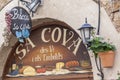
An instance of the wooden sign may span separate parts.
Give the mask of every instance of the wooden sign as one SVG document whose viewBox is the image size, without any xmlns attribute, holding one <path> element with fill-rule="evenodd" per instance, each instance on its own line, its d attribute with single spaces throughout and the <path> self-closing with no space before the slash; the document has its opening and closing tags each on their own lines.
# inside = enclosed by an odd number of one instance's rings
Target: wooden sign
<svg viewBox="0 0 120 80">
<path fill-rule="evenodd" d="M 66 26 L 58 24 L 49 24 L 47 25 L 40 26 L 38 25 L 31 33 L 30 38 L 27 38 L 25 43 L 21 43 L 17 44 L 15 48 L 13 49 L 12 54 L 14 54 L 14 60 L 13 60 L 18 67 L 17 69 L 19 72 L 17 75 L 18 77 L 21 76 L 27 76 L 46 75 L 54 75 L 67 74 L 82 73 L 91 72 L 84 69 L 91 69 L 91 63 L 89 55 L 86 48 L 78 34 L 71 28 L 68 26 Z M 9 77 L 11 77 L 11 73 L 10 75 L 6 75 Z M 11 65 L 13 64 L 11 60 Z M 21 64 L 22 66 L 22 67 L 20 66 Z M 20 75 L 18 74 L 20 73 Z M 15 76 L 16 77 L 16 73 Z M 9 63 L 10 65 L 10 62 Z"/>
<path fill-rule="evenodd" d="M 23 60 L 23 63 L 27 65 L 37 66 L 38 65 L 42 66 L 51 65 L 49 64 L 54 65 L 58 62 L 62 61 L 65 62 L 75 60 L 82 64 L 78 65 L 81 66 L 82 66 L 83 62 L 86 62 L 90 67 L 90 62 L 88 53 L 86 49 L 86 48 L 82 42 L 80 37 L 79 36 L 75 31 L 68 28 L 65 28 L 61 26 L 57 26 L 53 25 L 54 26 L 46 26 L 40 29 L 36 30 L 36 32 L 32 33 L 30 38 L 26 40 L 26 44 L 29 44 L 27 45 L 21 44 L 16 48 L 16 52 L 15 52 L 20 60 Z M 35 35 L 32 35 L 33 34 Z"/>
</svg>

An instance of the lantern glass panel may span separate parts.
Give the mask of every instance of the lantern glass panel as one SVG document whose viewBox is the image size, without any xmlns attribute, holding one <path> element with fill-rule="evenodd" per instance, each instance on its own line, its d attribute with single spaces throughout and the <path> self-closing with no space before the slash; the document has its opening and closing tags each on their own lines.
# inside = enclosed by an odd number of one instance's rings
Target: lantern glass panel
<svg viewBox="0 0 120 80">
<path fill-rule="evenodd" d="M 81 32 L 81 36 L 84 44 L 85 42 L 86 44 L 85 35 L 85 31 L 86 30 L 82 29 L 79 31 Z"/>
<path fill-rule="evenodd" d="M 90 29 L 88 28 L 83 29 L 86 31 L 84 31 L 86 40 L 90 38 Z"/>
</svg>

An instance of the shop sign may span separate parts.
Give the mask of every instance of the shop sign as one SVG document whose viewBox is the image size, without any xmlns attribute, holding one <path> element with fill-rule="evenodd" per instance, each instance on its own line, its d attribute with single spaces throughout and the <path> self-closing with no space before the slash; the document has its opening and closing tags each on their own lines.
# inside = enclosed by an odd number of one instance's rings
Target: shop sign
<svg viewBox="0 0 120 80">
<path fill-rule="evenodd" d="M 14 71 L 11 71 L 10 75 L 7 75 L 11 77 L 11 74 L 15 73 L 14 75 L 18 75 L 18 73 L 19 70 L 19 74 L 20 73 L 22 73 L 22 76 L 26 76 L 47 75 L 52 75 L 65 74 L 69 74 L 80 73 L 86 69 L 91 68 L 91 63 L 89 55 L 86 48 L 78 34 L 72 29 L 71 28 L 60 25 L 54 24 L 56 25 L 49 25 L 40 27 L 32 31 L 30 37 L 26 39 L 26 42 L 24 43 L 19 43 L 16 47 L 12 52 L 15 56 L 15 59 L 14 59 L 16 63 L 15 64 L 19 67 L 20 63 L 22 65 L 22 69 L 21 67 L 17 70 L 16 70 L 17 73 Z M 91 71 L 86 71 L 89 72 Z M 11 65 L 13 65 L 12 63 Z"/>
<path fill-rule="evenodd" d="M 81 64 L 77 65 L 83 67 L 85 66 L 83 66 L 85 63 L 86 67 L 90 67 L 91 65 L 89 56 L 87 50 L 78 34 L 73 30 L 68 28 L 66 28 L 59 26 L 46 26 L 48 27 L 43 27 L 39 29 L 31 34 L 30 38 L 26 39 L 26 43 L 24 44 L 19 44 L 16 48 L 15 53 L 19 59 L 20 60 L 22 60 L 25 65 L 38 66 L 36 65 L 45 66 L 50 65 L 54 65 L 58 62 L 62 62 L 61 61 L 65 63 L 68 61 L 76 61 Z M 27 44 L 29 45 L 26 45 Z"/>
<path fill-rule="evenodd" d="M 24 38 L 28 38 L 30 34 L 30 30 L 32 26 L 32 24 L 31 19 L 29 14 L 26 10 L 21 7 L 15 7 L 10 11 L 11 17 L 11 28 L 10 28 L 12 33 L 16 36 L 19 40 Z"/>
</svg>

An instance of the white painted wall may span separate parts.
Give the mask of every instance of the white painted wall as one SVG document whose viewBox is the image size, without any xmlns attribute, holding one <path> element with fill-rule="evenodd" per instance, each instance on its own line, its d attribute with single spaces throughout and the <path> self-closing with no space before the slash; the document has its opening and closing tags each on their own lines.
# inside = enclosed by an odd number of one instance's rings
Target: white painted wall
<svg viewBox="0 0 120 80">
<path fill-rule="evenodd" d="M 91 0 L 44 0 L 44 2 L 43 6 L 39 7 L 38 11 L 36 12 L 34 17 L 32 17 L 33 19 L 42 18 L 52 18 L 60 20 L 66 23 L 76 30 L 78 33 L 79 35 L 79 31 L 77 29 L 81 27 L 81 26 L 84 22 L 84 20 L 87 16 L 88 20 L 88 24 L 89 23 L 93 26 L 97 28 L 98 22 L 98 5 Z M 113 68 L 108 69 L 104 69 L 105 78 L 106 80 L 115 79 L 117 78 L 117 71 L 120 71 L 120 62 L 119 64 L 120 56 L 119 52 L 120 48 L 120 36 L 116 31 L 110 19 L 103 8 L 101 8 L 101 26 L 100 35 L 106 38 L 106 39 L 110 38 L 111 42 L 116 45 L 117 49 L 116 53 L 115 64 Z M 6 24 L 4 19 L 4 15 L 7 10 L 9 10 L 15 6 L 19 5 L 18 4 L 17 0 L 13 0 L 10 4 L 5 7 L 0 13 L 0 26 L 1 24 L 0 33 L 0 46 L 3 42 L 3 38 L 2 35 L 4 27 L 6 27 Z M 100 78 L 101 77 L 97 76 L 97 68 L 96 70 L 94 59 L 92 53 L 90 53 L 93 67 L 94 76 L 94 80 L 100 80 Z"/>
<path fill-rule="evenodd" d="M 5 16 L 5 12 L 6 12 L 12 9 L 13 7 L 18 5 L 18 1 L 16 0 L 14 0 L 11 2 L 4 8 L 0 11 L 0 46 L 3 44 L 4 40 L 3 36 L 2 36 L 4 28 L 6 27 Z"/>
</svg>

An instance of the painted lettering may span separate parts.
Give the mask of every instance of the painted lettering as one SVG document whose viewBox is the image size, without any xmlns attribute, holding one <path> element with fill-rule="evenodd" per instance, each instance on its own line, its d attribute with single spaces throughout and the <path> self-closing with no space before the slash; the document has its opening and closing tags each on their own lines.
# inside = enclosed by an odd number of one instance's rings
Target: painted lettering
<svg viewBox="0 0 120 80">
<path fill-rule="evenodd" d="M 51 28 L 44 28 L 41 33 L 41 39 L 44 43 L 48 43 L 52 41 L 52 42 L 57 43 L 59 43 L 64 46 L 70 50 L 72 50 L 73 54 L 76 55 L 78 51 L 79 47 L 81 43 L 81 40 L 79 36 L 77 37 L 79 38 L 73 38 L 75 37 L 75 33 L 74 32 L 64 28 L 62 29 L 61 29 L 58 27 L 57 27 L 53 29 Z M 25 58 L 23 57 L 27 54 L 25 53 L 30 51 L 29 48 L 31 47 L 27 47 L 30 45 L 33 49 L 34 48 L 36 47 L 36 43 L 35 45 L 30 38 L 27 38 L 26 40 L 26 44 L 30 44 L 28 45 L 26 45 L 26 49 L 23 49 L 19 50 L 19 47 L 23 47 L 23 45 L 19 45 L 16 50 L 16 54 L 23 54 L 23 56 L 20 56 L 20 59 Z M 47 58 L 51 58 L 53 59 L 55 58 L 48 56 L 50 57 L 46 57 L 48 52 L 49 53 L 51 54 L 54 53 L 54 47 L 55 46 L 51 45 L 49 46 L 47 47 L 49 48 L 41 47 L 42 48 L 38 51 L 44 55 L 43 58 L 46 60 L 50 60 Z M 60 56 L 59 52 L 57 56 Z M 50 35 L 49 36 L 49 37 L 46 36 Z"/>
<path fill-rule="evenodd" d="M 20 59 L 20 60 L 24 58 L 27 52 L 26 49 L 22 48 L 24 49 L 19 50 L 20 47 L 23 47 L 23 44 L 20 44 L 16 49 L 16 54 L 20 55 L 21 54 L 23 55 L 17 57 Z"/>
<path fill-rule="evenodd" d="M 51 54 L 53 53 L 49 54 L 43 54 L 43 61 L 49 61 L 58 60 L 62 60 L 63 59 L 63 55 L 62 54 L 58 52 L 58 53 Z"/>
<path fill-rule="evenodd" d="M 22 12 L 22 9 L 19 9 L 19 10 L 15 8 L 13 10 L 12 20 L 13 19 L 25 20 L 29 20 L 29 19 L 28 15 L 24 15 Z"/>
<path fill-rule="evenodd" d="M 60 41 L 62 33 L 60 28 L 56 27 L 52 32 L 51 37 L 52 37 L 52 41 L 55 42 L 55 43 Z M 58 33 L 56 37 L 55 37 L 56 33 Z M 56 41 L 55 39 L 56 38 Z"/>
<path fill-rule="evenodd" d="M 23 30 L 24 28 L 29 29 L 30 29 L 30 25 L 28 24 L 18 24 L 14 23 L 13 26 L 13 30 L 20 30 L 18 29 Z"/>
<path fill-rule="evenodd" d="M 71 41 L 74 42 L 68 47 L 69 51 L 71 47 L 74 48 L 73 52 L 75 56 L 79 48 L 81 41 L 81 39 L 79 38 L 76 40 Z"/>
<path fill-rule="evenodd" d="M 81 39 L 79 38 L 75 40 L 75 38 L 73 41 L 74 36 L 75 36 L 73 31 L 69 31 L 68 29 L 63 28 L 63 29 L 62 31 L 59 27 L 55 27 L 57 28 L 54 28 L 52 31 L 51 28 L 47 28 L 43 29 L 41 36 L 43 42 L 47 43 L 50 42 L 51 39 L 54 43 L 60 42 L 61 39 L 63 39 L 61 44 L 64 46 L 66 46 L 70 51 L 72 47 L 73 48 L 74 48 L 73 54 L 74 52 L 75 56 L 77 52 L 81 42 Z M 50 35 L 50 38 L 49 39 L 45 39 L 46 35 Z M 69 42 L 72 42 L 70 45 Z"/>
<path fill-rule="evenodd" d="M 19 54 L 17 55 L 22 54 L 22 56 L 18 56 L 20 60 L 24 58 L 26 55 L 26 53 L 30 51 L 28 47 L 30 45 L 33 49 L 35 47 L 34 43 L 29 39 L 31 38 L 27 38 L 26 40 L 26 44 L 29 44 L 25 46 L 27 47 L 25 49 L 23 45 L 24 44 L 20 44 L 16 49 L 16 54 Z M 18 49 L 23 48 L 20 50 Z"/>
<path fill-rule="evenodd" d="M 31 40 L 30 38 L 25 39 L 29 42 L 28 43 L 32 46 L 33 49 L 35 46 L 35 45 Z"/>
<path fill-rule="evenodd" d="M 40 53 L 45 54 L 43 53 L 48 53 L 49 52 L 48 49 L 47 49 L 43 47 L 40 49 Z"/>
<path fill-rule="evenodd" d="M 45 39 L 45 33 L 48 31 L 50 34 L 51 30 L 50 28 L 46 28 L 42 30 L 41 37 L 42 41 L 47 42 L 51 41 L 49 40 L 51 39 L 46 40 L 48 39 Z"/>
<path fill-rule="evenodd" d="M 71 31 L 68 33 L 67 34 L 68 29 L 63 29 L 63 41 L 62 45 L 66 46 L 66 45 L 74 36 L 74 35 L 73 31 Z M 70 36 L 67 40 L 67 35 L 71 35 Z"/>
</svg>

